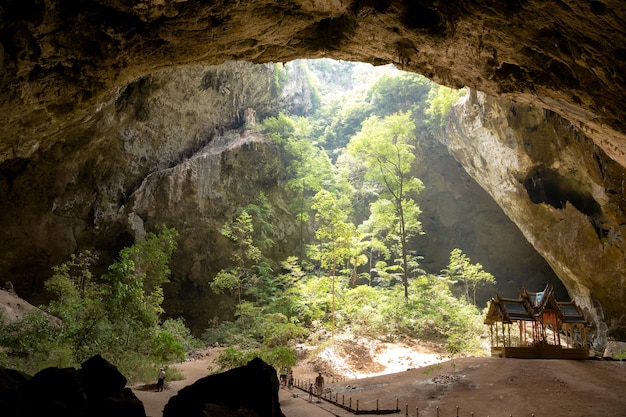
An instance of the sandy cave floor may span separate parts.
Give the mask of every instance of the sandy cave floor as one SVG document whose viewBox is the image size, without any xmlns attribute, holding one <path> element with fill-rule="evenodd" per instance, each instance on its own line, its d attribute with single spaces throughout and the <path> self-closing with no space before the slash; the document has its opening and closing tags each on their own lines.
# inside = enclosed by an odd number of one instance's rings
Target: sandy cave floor
<svg viewBox="0 0 626 417">
<path fill-rule="evenodd" d="M 598 360 L 573 361 L 567 360 L 533 360 L 490 358 L 464 358 L 441 362 L 441 355 L 419 348 L 411 353 L 406 346 L 385 346 L 374 359 L 368 358 L 368 367 L 361 364 L 359 376 L 364 374 L 377 376 L 341 379 L 328 374 L 317 362 L 306 362 L 293 368 L 295 379 L 307 383 L 321 369 L 326 375 L 326 389 L 332 391 L 332 397 L 348 404 L 351 397 L 353 408 L 358 399 L 360 410 L 375 409 L 377 399 L 380 409 L 395 408 L 397 403 L 401 411 L 389 416 L 408 416 L 437 417 L 437 406 L 441 417 L 453 417 L 457 415 L 462 416 L 510 416 L 593 417 L 626 416 L 626 362 Z M 216 350 L 210 350 L 202 358 L 176 365 L 187 379 L 168 382 L 163 393 L 134 386 L 135 393 L 144 404 L 148 417 L 160 417 L 165 403 L 180 389 L 209 374 L 208 368 L 217 354 Z M 324 401 L 320 404 L 308 403 L 308 394 L 296 388 L 292 390 L 280 389 L 281 408 L 287 417 L 351 417 L 355 415 Z M 407 369 L 406 363 L 419 364 L 420 360 L 427 365 Z M 341 365 L 343 358 L 335 358 L 333 365 Z"/>
</svg>

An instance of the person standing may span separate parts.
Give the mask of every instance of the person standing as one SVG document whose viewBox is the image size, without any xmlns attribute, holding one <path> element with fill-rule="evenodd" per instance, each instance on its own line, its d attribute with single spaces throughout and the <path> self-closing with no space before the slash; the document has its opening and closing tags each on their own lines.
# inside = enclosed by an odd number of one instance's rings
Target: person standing
<svg viewBox="0 0 626 417">
<path fill-rule="evenodd" d="M 318 401 L 317 399 L 318 404 L 319 403 L 321 402 L 321 397 L 323 392 L 324 386 L 324 379 L 321 372 L 319 372 L 318 375 L 315 380 L 315 384 Z"/>
<path fill-rule="evenodd" d="M 162 392 L 164 387 L 164 382 L 166 374 L 164 370 L 165 369 L 161 367 L 159 371 L 157 383 L 157 392 Z"/>
</svg>

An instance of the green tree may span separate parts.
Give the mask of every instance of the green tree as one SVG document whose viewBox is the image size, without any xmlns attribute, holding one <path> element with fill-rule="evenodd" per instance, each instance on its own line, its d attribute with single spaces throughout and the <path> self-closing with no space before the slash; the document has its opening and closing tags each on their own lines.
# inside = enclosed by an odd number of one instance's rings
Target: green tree
<svg viewBox="0 0 626 417">
<path fill-rule="evenodd" d="M 70 260 L 53 268 L 53 276 L 44 283 L 44 287 L 57 297 L 46 306 L 46 311 L 61 320 L 63 339 L 70 344 L 74 355 L 78 361 L 83 360 L 97 352 L 97 341 L 101 336 L 108 312 L 103 302 L 106 296 L 105 288 L 94 279 L 91 269 L 98 258 L 90 252 L 86 251 L 78 254 L 72 254 Z"/>
<path fill-rule="evenodd" d="M 154 361 L 167 359 L 181 359 L 181 346 L 171 332 L 158 326 L 163 294 L 161 285 L 168 280 L 170 259 L 176 246 L 177 231 L 163 226 L 158 228 L 158 234 L 148 233 L 145 239 L 121 251 L 117 259 L 109 268 L 107 273 L 99 277 L 92 273 L 97 258 L 88 251 L 71 256 L 70 260 L 53 268 L 53 276 L 43 284 L 56 297 L 44 309 L 47 313 L 41 313 L 0 329 L 0 345 L 5 346 L 23 360 L 14 364 L 17 369 L 31 370 L 48 366 L 75 366 L 94 354 L 99 353 L 106 357 L 127 373 L 128 378 L 134 379 L 142 369 L 149 368 Z M 17 345 L 13 339 L 5 337 L 7 328 L 22 341 Z M 31 341 L 37 341 L 37 349 L 30 348 Z M 14 324 L 21 329 L 17 333 L 11 329 Z"/>
<path fill-rule="evenodd" d="M 158 226 L 158 234 L 151 232 L 147 234 L 145 239 L 137 242 L 132 246 L 121 250 L 116 261 L 108 267 L 108 273 L 103 276 L 104 280 L 108 282 L 107 291 L 104 299 L 110 321 L 119 333 L 116 338 L 119 342 L 118 347 L 122 349 L 130 349 L 142 345 L 148 334 L 159 322 L 159 317 L 162 312 L 163 293 L 162 284 L 168 282 L 170 273 L 169 261 L 177 245 L 176 240 L 178 233 L 175 229 L 164 226 Z"/>
<path fill-rule="evenodd" d="M 472 264 L 470 258 L 458 248 L 451 250 L 448 267 L 440 272 L 451 282 L 458 280 L 462 281 L 464 288 L 464 295 L 467 302 L 476 305 L 476 287 L 478 286 L 496 282 L 495 277 L 490 273 L 483 270 L 483 267 L 480 263 Z M 470 287 L 472 291 L 472 297 L 470 300 Z"/>
<path fill-rule="evenodd" d="M 443 128 L 445 119 L 451 108 L 458 100 L 468 92 L 464 89 L 456 90 L 443 86 L 438 85 L 433 83 L 428 96 L 428 107 L 424 111 L 427 117 L 426 121 L 431 130 Z"/>
<path fill-rule="evenodd" d="M 414 116 L 421 115 L 427 102 L 427 97 L 431 88 L 432 82 L 426 78 L 418 74 L 407 72 L 398 72 L 397 74 L 391 75 L 385 75 L 378 79 L 369 89 L 367 95 L 367 99 L 371 107 L 371 113 L 380 117 L 384 117 L 399 112 L 411 111 Z"/>
<path fill-rule="evenodd" d="M 316 210 L 316 225 L 317 223 L 316 238 L 319 243 L 313 247 L 313 258 L 319 261 L 322 268 L 329 272 L 332 280 L 332 287 L 331 291 L 332 299 L 332 317 L 331 332 L 334 337 L 335 317 L 335 292 L 337 268 L 340 265 L 351 256 L 351 246 L 354 240 L 356 233 L 356 227 L 351 223 L 346 220 L 346 212 L 342 209 L 339 199 L 329 191 L 323 190 L 316 194 L 313 209 Z"/>
<path fill-rule="evenodd" d="M 391 230 L 395 228 L 393 223 L 397 224 L 405 296 L 408 300 L 409 259 L 410 254 L 408 244 L 409 237 L 414 234 L 421 233 L 421 224 L 417 219 L 419 209 L 411 196 L 420 192 L 423 188 L 422 182 L 410 175 L 412 162 L 416 158 L 413 152 L 414 146 L 410 143 L 415 140 L 414 132 L 415 128 L 410 112 L 394 114 L 383 119 L 373 116 L 364 121 L 362 130 L 352 138 L 348 146 L 348 152 L 363 159 L 368 168 L 365 176 L 375 181 L 382 187 L 381 198 L 388 200 L 393 208 L 395 213 L 391 213 L 383 208 L 379 211 L 385 212 L 387 229 Z M 378 204 L 386 205 L 382 199 Z"/>
<path fill-rule="evenodd" d="M 215 293 L 229 292 L 233 294 L 238 310 L 243 305 L 245 291 L 254 287 L 260 279 L 270 279 L 271 269 L 264 258 L 262 250 L 271 247 L 274 243 L 271 234 L 273 230 L 270 221 L 271 211 L 266 196 L 262 193 L 257 201 L 241 209 L 235 219 L 223 225 L 220 233 L 229 239 L 234 244 L 234 248 L 231 258 L 233 266 L 220 271 L 209 284 Z"/>
<path fill-rule="evenodd" d="M 277 117 L 266 118 L 259 127 L 260 131 L 274 140 L 281 147 L 287 175 L 286 182 L 287 197 L 289 210 L 293 213 L 299 225 L 299 259 L 304 261 L 305 257 L 304 249 L 307 232 L 306 228 L 311 219 L 311 206 L 313 198 L 318 191 L 324 188 L 328 188 L 334 181 L 332 163 L 327 154 L 319 147 L 314 144 L 311 135 L 312 126 L 307 119 L 300 117 L 292 117 L 281 112 Z"/>
<path fill-rule="evenodd" d="M 221 270 L 210 283 L 211 288 L 218 294 L 227 291 L 231 292 L 235 299 L 237 305 L 242 304 L 242 298 L 245 286 L 250 285 L 255 276 L 251 266 L 261 260 L 262 254 L 259 248 L 255 245 L 253 240 L 254 228 L 252 217 L 244 208 L 233 221 L 224 225 L 221 230 L 222 235 L 230 239 L 236 245 L 231 258 L 234 264 L 232 267 Z"/>
</svg>

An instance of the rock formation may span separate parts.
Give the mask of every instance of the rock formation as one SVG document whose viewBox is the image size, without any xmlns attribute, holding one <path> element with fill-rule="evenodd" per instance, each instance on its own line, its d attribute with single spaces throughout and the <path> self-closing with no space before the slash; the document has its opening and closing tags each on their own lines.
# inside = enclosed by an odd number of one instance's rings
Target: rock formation
<svg viewBox="0 0 626 417">
<path fill-rule="evenodd" d="M 0 220 L 2 241 L 12 243 L 1 247 L 0 266 L 3 279 L 11 279 L 18 294 L 36 305 L 46 300 L 41 297 L 41 278 L 50 275 L 50 267 L 64 261 L 71 252 L 88 248 L 98 250 L 107 262 L 106 255 L 115 256 L 117 251 L 163 219 L 153 213 L 135 212 L 133 206 L 143 204 L 134 194 L 148 177 L 147 183 L 160 177 L 171 168 L 180 165 L 187 166 L 207 158 L 190 160 L 195 155 L 210 152 L 213 140 L 243 125 L 245 109 L 254 108 L 258 117 L 265 117 L 275 104 L 271 96 L 272 66 L 230 63 L 219 67 L 191 67 L 180 70 L 161 72 L 144 77 L 124 87 L 115 101 L 103 104 L 94 116 L 64 133 L 62 141 L 46 151 L 41 149 L 30 159 L 15 159 L 3 164 L 0 199 L 3 215 Z M 237 204 L 254 192 L 250 182 L 261 178 L 250 168 L 255 166 L 254 154 L 265 145 L 258 144 L 247 148 L 247 157 L 236 151 L 229 153 L 234 159 L 213 153 L 212 169 L 222 163 L 220 181 L 237 184 L 227 173 L 243 166 L 249 176 L 246 190 L 227 190 L 210 202 L 205 201 L 215 213 L 214 230 L 219 230 L 225 216 L 235 212 Z M 272 171 L 274 178 L 262 177 L 269 195 L 278 183 L 275 154 L 273 162 L 263 161 Z M 208 239 L 197 250 L 201 253 L 215 252 L 215 248 L 208 248 Z M 244 146 L 240 140 L 232 146 Z M 180 220 L 182 205 L 176 214 Z M 222 140 L 220 149 L 227 151 Z M 179 199 L 175 204 L 185 204 Z"/>
<path fill-rule="evenodd" d="M 417 140 L 417 158 L 415 175 L 423 181 L 425 188 L 420 194 L 417 201 L 422 212 L 420 218 L 425 234 L 416 238 L 414 251 L 424 257 L 419 264 L 427 271 L 436 274 L 448 265 L 451 250 L 459 247 L 474 263 L 479 262 L 498 279 L 496 285 L 486 285 L 477 289 L 477 300 L 482 306 L 497 293 L 505 297 L 515 297 L 523 286 L 533 290 L 542 290 L 548 282 L 553 285 L 558 300 L 569 300 L 567 292 L 546 261 L 542 258 L 488 193 L 471 177 L 466 173 L 462 165 L 452 157 L 445 146 L 428 135 Z"/>
<path fill-rule="evenodd" d="M 122 212 L 127 219 L 132 219 L 135 229 L 150 229 L 161 222 L 179 230 L 179 250 L 172 261 L 173 279 L 166 289 L 167 295 L 164 306 L 169 315 L 185 317 L 189 326 L 198 333 L 202 332 L 214 317 L 229 318 L 230 310 L 220 305 L 219 298 L 210 289 L 208 283 L 220 269 L 230 266 L 233 247 L 228 240 L 220 234 L 220 227 L 234 218 L 238 209 L 256 201 L 262 191 L 273 208 L 271 221 L 273 226 L 273 239 L 279 243 L 268 257 L 279 260 L 287 257 L 296 235 L 294 220 L 282 200 L 282 177 L 284 170 L 276 144 L 259 134 L 251 131 L 229 132 L 227 137 L 218 136 L 190 158 L 174 167 L 148 175 L 132 196 Z"/>
<path fill-rule="evenodd" d="M 207 376 L 180 390 L 177 395 L 170 398 L 164 409 L 163 417 L 201 417 L 206 415 L 233 416 L 284 417 L 278 399 L 279 383 L 275 368 L 256 357 L 245 366 L 232 369 L 222 373 Z"/>
<path fill-rule="evenodd" d="M 138 189 L 149 174 L 174 167 L 185 152 L 192 155 L 213 137 L 221 136 L 220 129 L 242 122 L 244 108 L 253 106 L 255 94 L 236 95 L 247 99 L 229 103 L 237 117 L 218 120 L 204 119 L 191 107 L 175 125 L 185 133 L 172 142 L 172 122 L 146 122 L 152 106 L 145 98 L 168 68 L 240 60 L 256 62 L 282 62 L 301 57 L 330 57 L 381 64 L 390 62 L 449 86 L 468 86 L 526 104 L 530 103 L 568 120 L 554 135 L 537 136 L 527 144 L 525 135 L 514 145 L 504 129 L 502 138 L 510 147 L 525 147 L 530 160 L 521 162 L 509 153 L 477 148 L 480 143 L 450 144 L 458 160 L 490 193 L 549 262 L 577 299 L 587 299 L 586 306 L 614 337 L 624 338 L 623 259 L 618 225 L 623 223 L 622 169 L 626 164 L 626 94 L 626 10 L 620 0 L 549 2 L 534 0 L 440 2 L 428 0 L 348 1 L 341 0 L 249 1 L 151 0 L 137 1 L 7 0 L 0 7 L 0 191 L 3 217 L 1 241 L 5 242 L 0 267 L 14 275 L 37 277 L 87 239 L 100 246 L 114 238 L 120 247 L 132 238 L 126 227 L 108 228 L 104 218 L 124 215 L 132 191 Z M 208 74 L 199 88 L 229 97 L 235 87 L 217 74 Z M 580 142 L 577 152 L 559 154 L 559 158 L 544 159 L 563 147 L 564 137 Z M 133 216 L 127 221 L 139 233 L 143 220 Z M 112 163 L 123 154 L 133 155 L 123 164 Z M 500 160 L 501 169 L 489 169 L 490 160 Z M 189 128 L 192 118 L 204 129 Z M 151 137 L 153 145 L 147 146 L 140 138 Z M 496 113 L 483 112 L 484 117 L 499 117 Z M 82 212 L 78 220 L 68 213 Z M 172 96 L 185 89 L 173 89 Z M 203 101 L 192 104 L 212 105 Z"/>
<path fill-rule="evenodd" d="M 12 417 L 59 416 L 93 417 L 114 415 L 122 417 L 145 417 L 145 409 L 130 388 L 125 388 L 126 378 L 112 365 L 97 354 L 84 362 L 79 370 L 72 368 L 47 368 L 40 371 L 31 378 L 9 369 L 0 368 L 0 404 L 2 408 L 3 416 Z"/>
<path fill-rule="evenodd" d="M 298 0 L 286 3 L 263 0 L 241 1 L 143 1 L 130 3 L 118 0 L 83 2 L 43 0 L 7 0 L 1 11 L 0 41 L 4 55 L 0 65 L 1 124 L 5 127 L 0 150 L 0 160 L 29 157 L 60 142 L 72 126 L 92 118 L 101 104 L 114 100 L 122 87 L 131 81 L 165 67 L 199 64 L 218 64 L 228 60 L 260 62 L 283 62 L 302 57 L 328 57 L 376 63 L 394 63 L 404 69 L 419 72 L 439 83 L 460 87 L 470 86 L 491 94 L 505 94 L 520 101 L 536 103 L 559 113 L 589 132 L 594 141 L 622 165 L 626 161 L 620 145 L 625 138 L 622 122 L 626 109 L 624 93 L 626 50 L 625 10 L 620 0 L 555 2 L 547 4 L 541 0 L 511 1 L 494 4 L 480 0 L 457 2 L 423 1 L 386 1 Z"/>
<path fill-rule="evenodd" d="M 441 138 L 451 153 L 494 199 L 504 211 L 518 226 L 527 239 L 547 261 L 574 298 L 596 325 L 594 340 L 599 349 L 604 347 L 607 328 L 611 337 L 626 338 L 626 327 L 623 321 L 623 306 L 626 299 L 626 288 L 623 284 L 626 267 L 623 260 L 626 251 L 625 208 L 623 181 L 626 176 L 626 169 L 609 158 L 603 150 L 574 128 L 571 123 L 545 109 L 520 105 L 505 99 L 497 99 L 473 91 L 456 109 L 455 117 L 450 117 L 446 133 Z"/>
</svg>

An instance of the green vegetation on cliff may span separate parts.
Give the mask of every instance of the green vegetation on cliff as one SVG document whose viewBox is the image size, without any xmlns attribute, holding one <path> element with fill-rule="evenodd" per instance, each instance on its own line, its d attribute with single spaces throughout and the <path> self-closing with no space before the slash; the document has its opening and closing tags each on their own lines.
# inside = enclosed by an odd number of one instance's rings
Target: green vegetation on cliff
<svg viewBox="0 0 626 417">
<path fill-rule="evenodd" d="M 241 294 L 241 303 L 232 320 L 214 324 L 202 335 L 206 343 L 242 347 L 246 353 L 228 351 L 221 359 L 222 366 L 234 366 L 251 354 L 266 356 L 275 346 L 292 346 L 297 342 L 321 342 L 338 332 L 386 340 L 424 338 L 445 344 L 451 354 L 480 351 L 481 314 L 469 297 L 469 289 L 484 282 L 484 277 L 470 274 L 470 260 L 460 271 L 456 258 L 448 267 L 457 271 L 455 278 L 469 285 L 463 294 L 454 294 L 455 282 L 451 276 L 428 274 L 420 266 L 421 256 L 413 248 L 413 239 L 421 234 L 420 211 L 415 198 L 424 186 L 413 174 L 417 135 L 426 135 L 440 127 L 450 106 L 463 94 L 437 86 L 419 75 L 398 72 L 389 67 L 363 75 L 358 65 L 321 60 L 298 66 L 308 65 L 307 77 L 314 73 L 320 81 L 315 85 L 323 94 L 322 105 L 308 117 L 283 113 L 263 120 L 256 128 L 279 144 L 285 165 L 285 197 L 289 208 L 299 226 L 299 246 L 291 251 L 292 256 L 282 264 L 262 269 L 273 278 L 275 297 L 254 293 L 251 286 Z M 290 365 L 290 358 L 277 355 L 276 366 Z M 219 287 L 220 273 L 210 285 Z M 265 332 L 269 328 L 272 334 L 282 335 L 279 340 Z M 247 231 L 252 235 L 256 226 L 252 223 Z M 365 84 L 354 81 L 358 77 L 368 80 Z"/>
<path fill-rule="evenodd" d="M 39 312 L 32 313 L 23 319 L 0 327 L 0 345 L 4 348 L 0 354 L 0 364 L 33 373 L 47 366 L 65 367 L 76 366 L 95 354 L 100 354 L 116 366 L 131 380 L 152 378 L 158 365 L 183 360 L 186 350 L 200 346 L 193 338 L 180 319 L 161 321 L 163 294 L 162 285 L 169 281 L 169 261 L 176 248 L 177 230 L 162 226 L 157 233 L 148 233 L 145 239 L 120 251 L 118 259 L 110 265 L 107 272 L 99 276 L 94 275 L 93 268 L 97 257 L 86 251 L 72 256 L 70 260 L 54 268 L 54 274 L 46 283 L 46 288 L 57 297 Z"/>
</svg>

